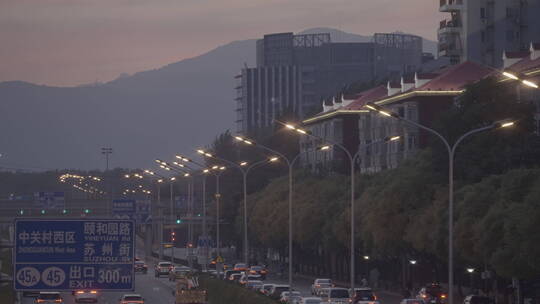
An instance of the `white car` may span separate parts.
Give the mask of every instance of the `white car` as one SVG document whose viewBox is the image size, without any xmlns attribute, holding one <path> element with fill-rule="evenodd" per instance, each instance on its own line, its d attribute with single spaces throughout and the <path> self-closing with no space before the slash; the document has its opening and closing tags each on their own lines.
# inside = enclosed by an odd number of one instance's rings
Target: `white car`
<svg viewBox="0 0 540 304">
<path fill-rule="evenodd" d="M 349 304 L 349 290 L 345 288 L 325 288 L 320 291 L 321 298 L 323 299 L 323 302 L 331 304 Z"/>
<path fill-rule="evenodd" d="M 299 304 L 320 304 L 322 303 L 322 299 L 319 297 L 303 297 L 299 302 Z"/>
<path fill-rule="evenodd" d="M 269 294 L 274 285 L 275 284 L 263 284 L 259 290 L 259 292 L 267 296 L 269 296 Z"/>
<path fill-rule="evenodd" d="M 124 294 L 119 300 L 119 304 L 144 304 L 144 299 L 141 295 L 137 294 Z"/>
<path fill-rule="evenodd" d="M 331 279 L 317 278 L 319 279 L 315 279 L 314 283 L 311 286 L 311 294 L 314 295 L 318 295 L 319 291 L 324 288 L 330 288 L 335 286 L 332 283 Z"/>
<path fill-rule="evenodd" d="M 98 295 L 96 290 L 78 290 L 74 292 L 74 298 L 76 303 L 89 302 L 96 303 L 98 300 Z"/>
<path fill-rule="evenodd" d="M 285 291 L 281 293 L 279 301 L 282 303 L 298 303 L 298 302 L 301 298 L 301 293 L 297 291 L 291 291 L 293 292 Z"/>
</svg>

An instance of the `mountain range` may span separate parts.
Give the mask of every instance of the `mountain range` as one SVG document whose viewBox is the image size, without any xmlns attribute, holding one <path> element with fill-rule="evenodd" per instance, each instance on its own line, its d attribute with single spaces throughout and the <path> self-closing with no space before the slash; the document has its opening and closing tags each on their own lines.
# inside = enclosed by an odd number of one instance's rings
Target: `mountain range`
<svg viewBox="0 0 540 304">
<path fill-rule="evenodd" d="M 229 42 L 199 56 L 170 64 L 157 69 L 140 72 L 132 75 L 125 75 L 107 83 L 68 87 L 51 87 L 19 81 L 0 82 L 0 168 L 47 169 L 67 168 L 90 169 L 104 169 L 105 161 L 101 151 L 102 147 L 112 147 L 111 167 L 141 167 L 153 165 L 153 158 L 171 159 L 176 152 L 191 155 L 197 147 L 210 144 L 214 137 L 228 129 L 235 132 L 234 76 L 245 66 L 255 65 L 255 39 Z M 363 36 L 326 28 L 308 29 L 302 33 L 329 32 L 334 42 L 370 42 L 371 36 Z M 435 53 L 437 43 L 424 39 L 424 51 Z"/>
</svg>

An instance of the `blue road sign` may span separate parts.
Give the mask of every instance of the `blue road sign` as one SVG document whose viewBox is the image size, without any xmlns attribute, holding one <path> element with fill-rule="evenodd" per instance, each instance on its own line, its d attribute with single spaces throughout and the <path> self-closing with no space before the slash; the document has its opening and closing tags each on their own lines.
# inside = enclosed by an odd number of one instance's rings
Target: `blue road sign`
<svg viewBox="0 0 540 304">
<path fill-rule="evenodd" d="M 89 288 L 103 290 L 134 290 L 134 254 L 135 246 L 134 231 L 135 227 L 133 220 L 55 220 L 15 219 L 14 278 L 14 290 L 30 290 L 68 290 Z"/>
<path fill-rule="evenodd" d="M 135 218 L 138 222 L 142 223 L 146 221 L 151 213 L 151 202 L 148 200 L 137 200 L 136 203 L 136 214 Z"/>
<path fill-rule="evenodd" d="M 113 216 L 117 218 L 134 219 L 134 218 L 136 211 L 136 202 L 135 200 L 125 199 L 120 199 L 116 200 L 113 200 L 112 206 L 112 210 Z"/>
</svg>

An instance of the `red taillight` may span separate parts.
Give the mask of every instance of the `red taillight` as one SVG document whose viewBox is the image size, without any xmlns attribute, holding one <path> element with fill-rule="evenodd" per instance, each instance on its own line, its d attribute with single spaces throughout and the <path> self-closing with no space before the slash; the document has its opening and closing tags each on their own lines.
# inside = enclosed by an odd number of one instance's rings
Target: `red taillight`
<svg viewBox="0 0 540 304">
<path fill-rule="evenodd" d="M 375 294 L 374 296 L 374 301 L 378 300 L 377 299 L 377 296 Z"/>
<path fill-rule="evenodd" d="M 441 296 L 440 297 L 444 299 L 445 297 L 446 299 L 446 295 L 445 294 L 441 294 Z"/>
<path fill-rule="evenodd" d="M 427 297 L 424 293 L 423 295 L 420 296 L 425 299 Z"/>
<path fill-rule="evenodd" d="M 62 299 L 56 299 L 55 302 L 60 303 L 62 302 Z"/>
<path fill-rule="evenodd" d="M 38 299 L 37 302 L 40 303 L 44 302 L 44 300 L 40 299 Z"/>
</svg>

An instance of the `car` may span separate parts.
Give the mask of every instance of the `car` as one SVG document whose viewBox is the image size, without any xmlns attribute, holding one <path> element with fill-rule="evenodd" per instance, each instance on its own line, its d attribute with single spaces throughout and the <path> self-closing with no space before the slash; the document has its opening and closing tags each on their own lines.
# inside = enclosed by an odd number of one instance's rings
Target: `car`
<svg viewBox="0 0 540 304">
<path fill-rule="evenodd" d="M 269 296 L 269 293 L 270 291 L 274 285 L 275 284 L 263 284 L 261 288 L 260 287 L 259 292 L 265 295 Z"/>
<path fill-rule="evenodd" d="M 192 270 L 190 267 L 184 266 L 176 266 L 172 268 L 168 275 L 169 282 L 170 281 L 175 281 L 189 272 L 193 271 Z"/>
<path fill-rule="evenodd" d="M 298 303 L 301 304 L 320 304 L 322 303 L 322 299 L 319 297 L 304 297 L 303 299 L 302 297 Z"/>
<path fill-rule="evenodd" d="M 243 285 L 246 284 L 247 281 L 252 280 L 261 280 L 262 278 L 262 276 L 260 275 L 254 275 L 246 274 L 244 271 L 241 276 L 239 280 L 239 283 Z"/>
<path fill-rule="evenodd" d="M 241 273 L 241 271 L 231 270 L 226 270 L 224 273 L 223 279 L 225 280 L 229 280 L 229 279 L 232 274 Z"/>
<path fill-rule="evenodd" d="M 247 289 L 258 290 L 263 286 L 263 282 L 259 280 L 248 280 L 245 285 L 245 286 Z"/>
<path fill-rule="evenodd" d="M 74 299 L 76 303 L 89 302 L 96 303 L 98 300 L 98 294 L 96 290 L 77 290 L 73 292 L 74 296 Z"/>
<path fill-rule="evenodd" d="M 247 264 L 243 263 L 238 263 L 234 265 L 233 270 L 242 271 L 246 271 L 248 268 Z"/>
<path fill-rule="evenodd" d="M 345 288 L 337 288 L 333 287 L 335 288 L 323 288 L 320 292 L 321 297 L 324 303 L 325 302 L 326 302 L 334 304 L 348 304 L 349 302 L 349 296 L 350 298 L 349 291 Z"/>
<path fill-rule="evenodd" d="M 140 272 L 144 274 L 146 274 L 148 270 L 148 268 L 147 264 L 143 261 L 138 260 L 140 261 L 134 261 L 134 271 L 135 273 Z"/>
<path fill-rule="evenodd" d="M 318 295 L 318 292 L 323 288 L 330 288 L 335 286 L 332 283 L 331 279 L 318 278 L 314 280 L 314 282 L 311 287 L 311 294 L 314 295 Z"/>
<path fill-rule="evenodd" d="M 495 302 L 493 299 L 485 296 L 475 295 L 469 295 L 465 297 L 463 304 L 494 304 Z"/>
<path fill-rule="evenodd" d="M 399 303 L 402 304 L 424 304 L 423 300 L 418 299 L 414 298 L 416 299 L 404 299 Z"/>
<path fill-rule="evenodd" d="M 269 292 L 268 296 L 274 299 L 279 300 L 281 296 L 281 293 L 285 291 L 289 291 L 290 288 L 289 285 L 273 285 Z"/>
<path fill-rule="evenodd" d="M 36 299 L 35 298 L 35 303 L 44 304 L 55 304 L 64 303 L 63 299 L 61 296 L 59 292 L 40 292 Z"/>
<path fill-rule="evenodd" d="M 437 283 L 431 283 L 426 286 L 421 288 L 416 298 L 424 301 L 424 303 L 429 304 L 427 303 L 434 304 L 442 304 L 446 303 L 446 300 L 447 296 L 445 292 L 444 294 L 442 287 Z"/>
<path fill-rule="evenodd" d="M 293 292 L 285 291 L 281 293 L 279 301 L 282 303 L 297 303 L 301 298 L 301 293 L 297 291 L 291 291 Z"/>
<path fill-rule="evenodd" d="M 249 274 L 256 275 L 261 275 L 263 279 L 265 278 L 268 273 L 268 271 L 265 267 L 261 266 L 251 266 L 249 269 Z"/>
<path fill-rule="evenodd" d="M 350 303 L 357 304 L 379 304 L 378 300 L 377 302 L 377 297 L 374 293 L 371 288 L 367 287 L 363 287 L 365 288 L 355 288 L 353 291 L 349 290 L 351 299 Z"/>
<path fill-rule="evenodd" d="M 161 275 L 168 275 L 170 271 L 173 267 L 173 264 L 170 262 L 160 262 L 155 266 L 154 271 L 155 269 L 155 277 L 159 277 Z"/>
<path fill-rule="evenodd" d="M 144 299 L 141 295 L 137 294 L 125 294 L 119 298 L 119 304 L 144 304 Z"/>
<path fill-rule="evenodd" d="M 234 273 L 229 276 L 229 281 L 233 281 L 238 282 L 240 279 L 242 275 L 241 273 Z"/>
</svg>

